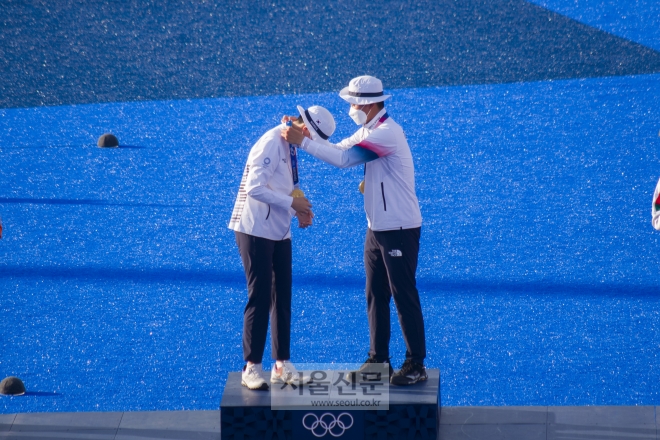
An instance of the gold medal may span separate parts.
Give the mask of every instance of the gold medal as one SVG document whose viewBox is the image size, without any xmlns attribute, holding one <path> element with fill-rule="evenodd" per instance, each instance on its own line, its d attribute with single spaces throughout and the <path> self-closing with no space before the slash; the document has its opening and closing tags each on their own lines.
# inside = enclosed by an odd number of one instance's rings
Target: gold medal
<svg viewBox="0 0 660 440">
<path fill-rule="evenodd" d="M 299 198 L 304 197 L 304 193 L 302 190 L 298 189 L 294 189 L 291 194 L 292 197 L 295 198 Z"/>
<path fill-rule="evenodd" d="M 359 189 L 360 193 L 364 194 L 365 181 L 363 180 L 362 180 L 359 185 Z"/>
</svg>

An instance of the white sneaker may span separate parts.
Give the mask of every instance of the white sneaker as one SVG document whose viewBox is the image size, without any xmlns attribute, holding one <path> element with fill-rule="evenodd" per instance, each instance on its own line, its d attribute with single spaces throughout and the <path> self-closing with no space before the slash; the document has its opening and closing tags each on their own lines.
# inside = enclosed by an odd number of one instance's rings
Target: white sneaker
<svg viewBox="0 0 660 440">
<path fill-rule="evenodd" d="M 301 378 L 300 375 L 293 364 L 289 361 L 283 361 L 283 366 L 279 370 L 276 363 L 273 364 L 271 375 L 270 383 L 287 384 L 296 384 L 300 382 L 304 382 L 305 378 Z"/>
<path fill-rule="evenodd" d="M 243 367 L 242 378 L 242 385 L 246 387 L 251 390 L 268 390 L 269 386 L 263 378 L 262 375 L 262 364 L 254 364 L 249 367 L 247 365 Z"/>
</svg>

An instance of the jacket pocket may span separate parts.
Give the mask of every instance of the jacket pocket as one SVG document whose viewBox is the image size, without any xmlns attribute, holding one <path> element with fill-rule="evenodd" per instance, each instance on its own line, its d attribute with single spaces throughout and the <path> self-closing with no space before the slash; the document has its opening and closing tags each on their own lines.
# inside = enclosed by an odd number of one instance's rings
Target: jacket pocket
<svg viewBox="0 0 660 440">
<path fill-rule="evenodd" d="M 385 183 L 381 182 L 381 190 L 383 202 L 384 210 L 384 211 L 388 210 L 386 208 L 386 202 L 384 190 L 384 184 Z"/>
<path fill-rule="evenodd" d="M 271 208 L 269 204 L 268 206 L 268 212 L 266 218 L 266 220 L 268 220 L 271 210 Z"/>
</svg>

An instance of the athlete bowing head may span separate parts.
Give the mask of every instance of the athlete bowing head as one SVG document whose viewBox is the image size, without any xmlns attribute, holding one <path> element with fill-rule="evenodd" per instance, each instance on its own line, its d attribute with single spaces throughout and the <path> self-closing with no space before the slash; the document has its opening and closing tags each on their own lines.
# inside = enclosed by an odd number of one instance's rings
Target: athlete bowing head
<svg viewBox="0 0 660 440">
<path fill-rule="evenodd" d="M 271 351 L 274 361 L 269 382 L 281 384 L 292 383 L 298 377 L 295 367 L 290 361 L 290 338 L 292 287 L 291 219 L 297 215 L 301 229 L 311 225 L 313 216 L 311 203 L 305 198 L 300 183 L 296 146 L 285 140 L 280 133 L 287 126 L 283 124 L 270 129 L 252 146 L 243 172 L 229 226 L 233 230 L 243 265 L 247 283 L 248 297 L 244 311 L 243 334 L 243 357 L 246 362 L 241 378 L 242 385 L 252 390 L 267 390 L 269 386 L 262 374 L 262 363 L 270 317 L 271 341 Z M 321 107 L 311 107 L 305 110 L 299 106 L 301 117 L 289 127 L 311 139 L 328 137 L 334 132 L 335 122 L 329 112 Z"/>
</svg>

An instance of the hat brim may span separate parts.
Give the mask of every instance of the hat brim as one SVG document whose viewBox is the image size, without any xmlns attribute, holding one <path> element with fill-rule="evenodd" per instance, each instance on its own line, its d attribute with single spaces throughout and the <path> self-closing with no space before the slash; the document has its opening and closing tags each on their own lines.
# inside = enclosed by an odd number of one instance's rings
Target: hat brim
<svg viewBox="0 0 660 440">
<path fill-rule="evenodd" d="M 365 105 L 375 103 L 382 102 L 390 98 L 393 95 L 383 95 L 375 97 L 354 97 L 349 94 L 349 87 L 345 87 L 340 91 L 339 96 L 343 99 L 351 104 L 361 105 Z"/>
<path fill-rule="evenodd" d="M 312 137 L 312 140 L 317 141 L 326 141 L 317 133 L 312 124 L 310 124 L 305 114 L 305 110 L 302 106 L 298 105 L 297 104 L 297 108 L 302 118 L 305 125 L 308 129 Z"/>
</svg>

